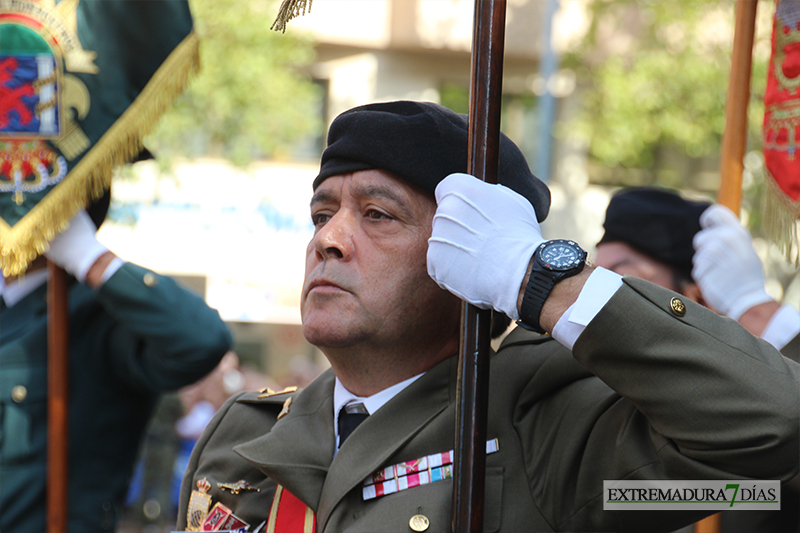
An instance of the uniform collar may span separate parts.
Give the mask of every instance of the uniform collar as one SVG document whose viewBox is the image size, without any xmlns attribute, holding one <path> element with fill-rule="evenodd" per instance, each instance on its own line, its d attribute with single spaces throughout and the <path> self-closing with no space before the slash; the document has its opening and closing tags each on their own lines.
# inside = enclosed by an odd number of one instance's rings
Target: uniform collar
<svg viewBox="0 0 800 533">
<path fill-rule="evenodd" d="M 266 433 L 250 441 L 235 446 L 234 451 L 311 507 L 317 514 L 319 529 L 324 531 L 324 525 L 338 502 L 351 490 L 361 484 L 365 478 L 385 464 L 387 460 L 455 401 L 457 376 L 457 357 L 451 357 L 431 369 L 404 389 L 361 424 L 358 430 L 351 435 L 334 460 L 333 453 L 335 444 L 333 406 L 335 378 L 331 369 L 327 371 L 294 398 L 289 412 Z M 451 425 L 446 425 L 447 431 L 440 444 L 443 451 L 452 448 L 453 431 Z"/>
<path fill-rule="evenodd" d="M 369 415 L 373 414 L 399 393 L 423 375 L 423 373 L 417 375 L 389 387 L 375 394 L 368 397 L 361 397 L 355 395 L 345 388 L 337 376 L 335 380 L 333 403 L 334 429 L 337 446 L 335 450 L 338 448 L 338 419 L 339 413 L 344 406 L 351 402 L 358 402 L 363 404 Z"/>
</svg>

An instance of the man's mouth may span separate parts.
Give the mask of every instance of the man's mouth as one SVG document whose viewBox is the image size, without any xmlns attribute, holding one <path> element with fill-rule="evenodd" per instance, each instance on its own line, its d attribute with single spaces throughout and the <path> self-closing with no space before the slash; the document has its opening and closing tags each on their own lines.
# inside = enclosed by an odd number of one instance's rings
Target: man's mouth
<svg viewBox="0 0 800 533">
<path fill-rule="evenodd" d="M 311 292 L 320 293 L 335 293 L 345 291 L 347 291 L 339 285 L 332 281 L 325 279 L 315 279 L 309 283 L 307 293 L 310 294 Z"/>
</svg>

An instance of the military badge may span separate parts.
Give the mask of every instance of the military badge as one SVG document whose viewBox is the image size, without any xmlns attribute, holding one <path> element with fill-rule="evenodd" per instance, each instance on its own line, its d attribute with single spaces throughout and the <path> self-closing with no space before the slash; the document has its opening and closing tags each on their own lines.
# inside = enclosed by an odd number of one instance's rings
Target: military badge
<svg viewBox="0 0 800 533">
<path fill-rule="evenodd" d="M 279 420 L 288 414 L 290 410 L 290 407 L 293 401 L 293 397 L 289 397 L 284 403 L 280 412 L 275 419 Z"/>
<path fill-rule="evenodd" d="M 244 480 L 240 480 L 234 483 L 217 483 L 217 487 L 221 489 L 222 491 L 229 490 L 231 494 L 238 495 L 241 491 L 254 492 L 260 492 L 260 488 L 255 487 L 249 483 Z"/>
<path fill-rule="evenodd" d="M 279 391 L 277 391 L 272 389 L 268 387 L 259 391 L 262 393 L 258 397 L 258 399 L 262 399 L 284 394 L 295 392 L 298 390 L 298 386 L 291 386 Z"/>
<path fill-rule="evenodd" d="M 198 43 L 187 2 L 180 0 L 170 2 L 112 3 L 95 0 L 0 0 L 0 267 L 5 275 L 21 274 L 75 214 L 109 189 L 113 168 L 137 155 L 142 150 L 142 139 L 174 97 L 181 92 L 198 64 Z"/>
<path fill-rule="evenodd" d="M 249 528 L 249 524 L 237 517 L 228 507 L 220 503 L 216 503 L 202 524 L 201 531 L 225 531 L 246 533 Z"/>
<path fill-rule="evenodd" d="M 435 454 L 390 466 L 376 472 L 363 481 L 362 496 L 365 501 L 418 486 L 452 478 L 453 472 L 454 450 Z M 499 451 L 499 439 L 492 439 L 486 442 L 486 455 Z"/>
<path fill-rule="evenodd" d="M 211 497 L 208 493 L 211 487 L 207 479 L 204 478 L 197 481 L 196 485 L 198 490 L 193 490 L 191 493 L 187 511 L 187 531 L 201 531 L 202 526 L 208 515 L 211 504 Z"/>
</svg>

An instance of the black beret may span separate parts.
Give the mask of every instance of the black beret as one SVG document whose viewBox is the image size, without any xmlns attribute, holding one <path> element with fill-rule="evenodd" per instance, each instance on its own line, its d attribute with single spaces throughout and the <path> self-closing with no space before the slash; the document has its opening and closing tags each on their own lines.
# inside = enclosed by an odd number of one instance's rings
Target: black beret
<svg viewBox="0 0 800 533">
<path fill-rule="evenodd" d="M 467 116 L 456 113 L 442 106 L 427 102 L 396 101 L 365 105 L 345 111 L 333 121 L 328 134 L 328 145 L 322 156 L 320 171 L 313 184 L 314 190 L 328 177 L 373 169 L 385 170 L 433 194 L 437 184 L 450 174 L 467 171 L 468 140 Z M 539 221 L 544 220 L 549 212 L 550 196 L 548 187 L 532 174 L 521 151 L 507 136 L 501 134 L 499 165 L 499 182 L 527 198 L 534 207 Z"/>
<path fill-rule="evenodd" d="M 631 188 L 620 191 L 613 196 L 607 209 L 604 225 L 605 233 L 598 244 L 609 242 L 622 242 L 648 256 L 674 268 L 686 278 L 691 279 L 692 259 L 694 252 L 692 241 L 694 236 L 701 228 L 699 220 L 701 215 L 711 204 L 707 202 L 686 200 L 674 191 L 656 188 Z"/>
</svg>

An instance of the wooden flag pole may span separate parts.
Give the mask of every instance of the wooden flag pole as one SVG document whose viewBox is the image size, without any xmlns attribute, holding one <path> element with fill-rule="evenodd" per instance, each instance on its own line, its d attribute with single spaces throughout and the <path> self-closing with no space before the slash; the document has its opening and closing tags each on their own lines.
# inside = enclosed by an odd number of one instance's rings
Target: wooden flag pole
<svg viewBox="0 0 800 533">
<path fill-rule="evenodd" d="M 456 408 L 456 434 L 453 489 L 452 530 L 457 533 L 480 532 L 483 528 L 483 520 L 489 372 L 490 330 L 491 313 L 465 303 L 462 308 L 462 316 Z M 470 92 L 468 173 L 490 183 L 497 183 L 499 156 L 501 99 L 506 7 L 506 0 L 476 0 L 475 5 Z"/>
<path fill-rule="evenodd" d="M 57 265 L 48 261 L 48 401 L 47 466 L 47 532 L 52 533 L 63 533 L 67 531 L 68 502 L 68 393 L 69 359 L 67 289 L 67 273 Z"/>
<path fill-rule="evenodd" d="M 741 206 L 743 163 L 746 150 L 751 73 L 757 2 L 753 0 L 737 0 L 735 11 L 735 29 L 726 108 L 726 123 L 721 152 L 720 177 L 720 186 L 717 200 L 719 204 L 726 206 L 738 215 Z M 694 529 L 695 533 L 718 533 L 720 529 L 720 514 L 714 514 L 696 523 Z"/>
<path fill-rule="evenodd" d="M 748 121 L 747 117 L 750 94 L 750 84 L 757 1 L 749 0 L 737 0 L 735 11 L 735 29 L 726 108 L 726 125 L 722 143 L 720 172 L 721 177 L 718 202 L 738 214 L 741 202 L 743 164 L 746 148 Z"/>
</svg>

